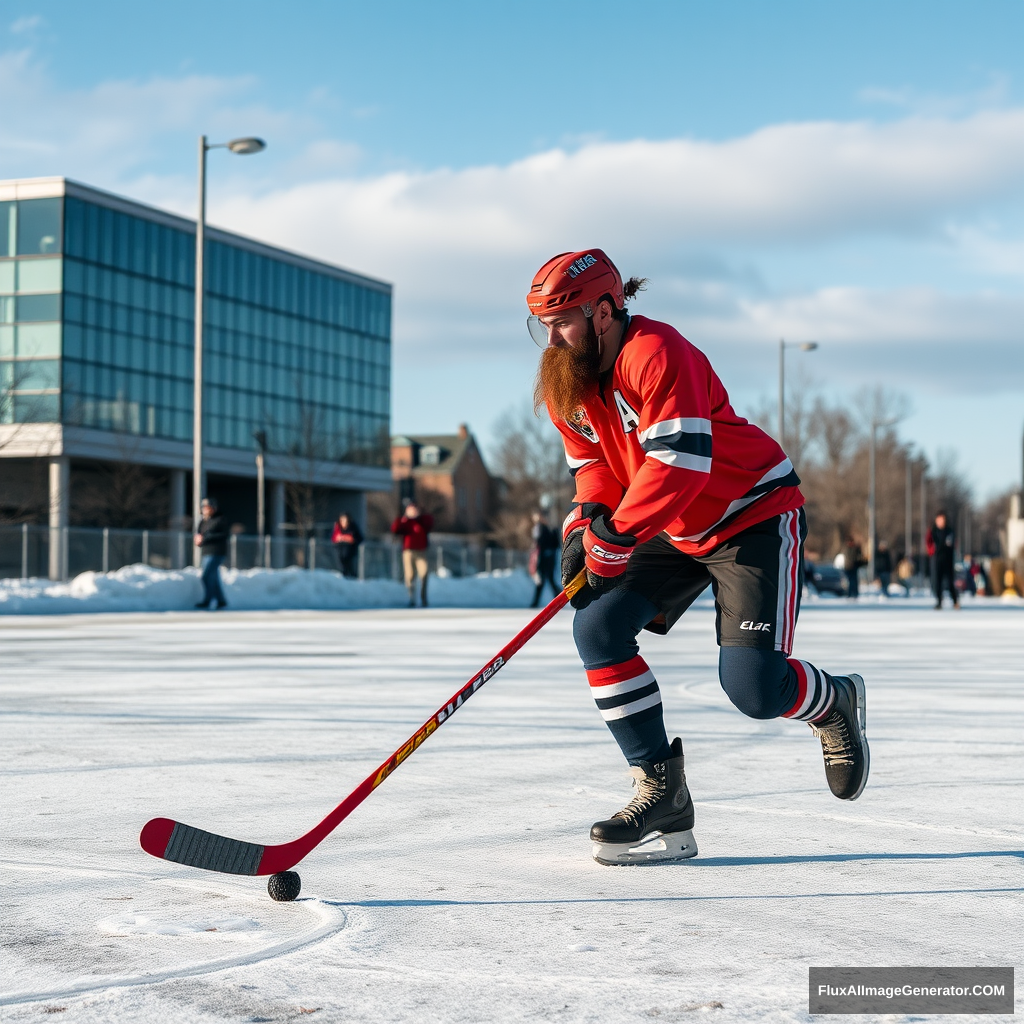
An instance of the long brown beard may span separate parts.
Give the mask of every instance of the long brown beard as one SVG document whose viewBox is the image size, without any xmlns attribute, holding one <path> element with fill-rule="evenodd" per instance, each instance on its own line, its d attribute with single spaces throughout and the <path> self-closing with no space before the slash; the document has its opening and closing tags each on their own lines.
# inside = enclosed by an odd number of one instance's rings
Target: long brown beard
<svg viewBox="0 0 1024 1024">
<path fill-rule="evenodd" d="M 552 419 L 568 420 L 598 390 L 600 359 L 599 342 L 592 320 L 587 319 L 587 335 L 582 344 L 574 347 L 547 347 L 542 354 L 535 381 L 534 394 L 535 410 L 546 404 Z"/>
</svg>

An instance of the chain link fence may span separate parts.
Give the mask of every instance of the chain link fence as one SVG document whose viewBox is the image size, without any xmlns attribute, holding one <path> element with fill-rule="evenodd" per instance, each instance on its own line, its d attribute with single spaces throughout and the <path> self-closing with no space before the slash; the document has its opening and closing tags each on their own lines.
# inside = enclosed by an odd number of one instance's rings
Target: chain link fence
<svg viewBox="0 0 1024 1024">
<path fill-rule="evenodd" d="M 180 569 L 193 563 L 192 534 L 183 532 L 74 527 L 55 529 L 40 525 L 0 525 L 0 578 L 56 578 L 64 581 L 87 571 L 110 572 L 128 565 L 141 564 L 160 569 Z M 235 569 L 302 567 L 310 569 L 340 570 L 332 545 L 320 537 L 279 537 L 231 534 L 224 566 Z M 492 571 L 527 567 L 529 553 L 460 542 L 449 538 L 438 538 L 427 551 L 432 571 L 442 576 L 463 577 Z M 358 548 L 357 575 L 360 579 L 402 579 L 401 544 L 390 540 L 367 540 Z"/>
</svg>

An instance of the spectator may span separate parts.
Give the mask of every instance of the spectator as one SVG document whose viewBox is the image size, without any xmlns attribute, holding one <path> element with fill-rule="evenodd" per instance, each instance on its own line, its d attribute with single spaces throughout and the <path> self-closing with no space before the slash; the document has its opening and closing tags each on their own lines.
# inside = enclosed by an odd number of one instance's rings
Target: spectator
<svg viewBox="0 0 1024 1024">
<path fill-rule="evenodd" d="M 906 554 L 899 562 L 897 566 L 896 573 L 899 584 L 905 589 L 905 596 L 909 597 L 911 589 L 911 580 L 915 574 L 915 570 L 913 562 Z"/>
<path fill-rule="evenodd" d="M 885 541 L 879 541 L 875 555 L 875 573 L 879 583 L 882 596 L 888 596 L 888 589 L 891 583 L 893 566 L 892 557 Z"/>
<path fill-rule="evenodd" d="M 427 586 L 428 564 L 426 553 L 429 541 L 429 533 L 433 527 L 433 517 L 420 511 L 415 502 L 410 501 L 406 505 L 404 514 L 394 520 L 391 529 L 392 533 L 403 537 L 403 568 L 405 584 L 409 592 L 409 607 L 415 607 L 415 578 L 419 578 L 421 582 L 421 591 L 420 602 L 422 607 L 427 607 Z"/>
<path fill-rule="evenodd" d="M 353 578 L 358 575 L 356 564 L 359 547 L 363 540 L 363 536 L 358 525 L 347 512 L 342 512 L 335 523 L 332 531 L 331 542 L 334 547 L 338 566 L 343 575 L 348 578 Z"/>
<path fill-rule="evenodd" d="M 559 535 L 547 524 L 547 515 L 543 510 L 533 513 L 532 543 L 529 566 L 536 588 L 531 607 L 536 609 L 539 605 L 545 582 L 549 583 L 554 596 L 558 594 L 559 589 L 554 580 L 554 574 L 556 559 L 560 546 Z"/>
<path fill-rule="evenodd" d="M 972 560 L 972 565 L 971 569 L 975 584 L 975 593 L 979 595 L 988 596 L 992 594 L 990 583 L 985 567 L 979 560 Z"/>
<path fill-rule="evenodd" d="M 859 588 L 858 579 L 859 569 L 866 564 L 862 554 L 861 546 L 853 535 L 848 534 L 843 552 L 843 567 L 847 581 L 847 598 L 856 599 L 859 595 Z"/>
<path fill-rule="evenodd" d="M 971 555 L 963 555 L 962 590 L 964 594 L 970 594 L 973 598 L 977 593 L 977 588 L 975 578 L 974 564 Z"/>
<path fill-rule="evenodd" d="M 201 504 L 202 518 L 193 542 L 201 549 L 201 579 L 204 590 L 203 600 L 196 604 L 196 608 L 211 608 L 215 610 L 226 607 L 227 603 L 221 585 L 219 569 L 227 553 L 228 531 L 222 517 L 216 514 L 218 507 L 216 500 L 212 498 L 204 498 Z"/>
<path fill-rule="evenodd" d="M 955 533 L 949 525 L 945 510 L 939 510 L 936 514 L 933 525 L 926 535 L 926 550 L 931 559 L 931 573 L 932 587 L 936 602 L 935 609 L 941 609 L 945 590 L 948 589 L 955 609 L 959 608 L 958 595 L 955 584 L 954 558 L 955 548 Z"/>
</svg>

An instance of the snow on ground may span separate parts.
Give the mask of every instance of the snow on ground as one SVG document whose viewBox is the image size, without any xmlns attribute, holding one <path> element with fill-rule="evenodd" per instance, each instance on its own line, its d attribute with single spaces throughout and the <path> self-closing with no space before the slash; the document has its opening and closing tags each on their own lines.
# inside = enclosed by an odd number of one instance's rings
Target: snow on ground
<svg viewBox="0 0 1024 1024">
<path fill-rule="evenodd" d="M 800 655 L 834 670 L 857 668 L 866 676 L 873 771 L 863 798 L 847 805 L 827 794 L 818 746 L 803 724 L 750 721 L 731 708 L 717 682 L 713 611 L 695 607 L 668 638 L 647 637 L 643 649 L 662 683 L 670 728 L 684 736 L 701 856 L 681 865 L 607 869 L 590 860 L 588 825 L 622 805 L 629 789 L 623 764 L 590 699 L 571 641 L 571 613 L 564 611 L 302 864 L 303 895 L 293 904 L 273 904 L 261 880 L 210 874 L 150 858 L 137 847 L 139 827 L 156 813 L 261 843 L 288 841 L 316 822 L 514 634 L 531 614 L 527 610 L 193 613 L 9 617 L 1 619 L 4 805 L 1 1017 L 21 1023 L 58 1010 L 66 1022 L 387 1021 L 412 1022 L 684 1022 L 703 1011 L 712 1020 L 806 1021 L 808 965 L 1019 965 L 1022 959 L 1024 678 L 1024 612 L 1017 606 L 979 601 L 940 614 L 912 602 L 852 605 L 824 601 L 807 605 L 797 634 Z"/>
<path fill-rule="evenodd" d="M 56 614 L 89 612 L 178 611 L 190 609 L 204 596 L 198 569 L 162 570 L 137 563 L 109 573 L 85 572 L 66 583 L 54 583 L 44 579 L 0 579 L 0 614 Z M 408 605 L 408 593 L 403 585 L 386 579 L 361 581 L 343 578 L 337 571 L 292 568 L 281 570 L 221 570 L 222 583 L 229 606 L 239 610 L 397 608 Z M 427 600 L 436 607 L 523 607 L 532 597 L 534 587 L 523 571 L 501 570 L 465 578 L 430 576 Z"/>
</svg>

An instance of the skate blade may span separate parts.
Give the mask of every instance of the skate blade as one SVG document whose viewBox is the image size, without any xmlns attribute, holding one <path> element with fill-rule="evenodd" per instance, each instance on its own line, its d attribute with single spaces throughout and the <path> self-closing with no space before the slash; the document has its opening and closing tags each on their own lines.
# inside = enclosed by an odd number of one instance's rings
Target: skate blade
<svg viewBox="0 0 1024 1024">
<path fill-rule="evenodd" d="M 859 788 L 848 800 L 855 800 L 861 795 L 866 785 L 870 768 L 870 752 L 866 732 L 866 688 L 863 678 L 859 674 L 851 673 L 848 677 L 854 685 L 856 693 L 856 700 L 857 716 L 864 756 L 864 769 Z"/>
<path fill-rule="evenodd" d="M 595 860 L 604 865 L 620 865 L 680 861 L 695 857 L 699 851 L 691 830 L 687 830 L 668 834 L 653 833 L 638 843 L 618 843 L 594 842 L 592 854 Z"/>
</svg>

